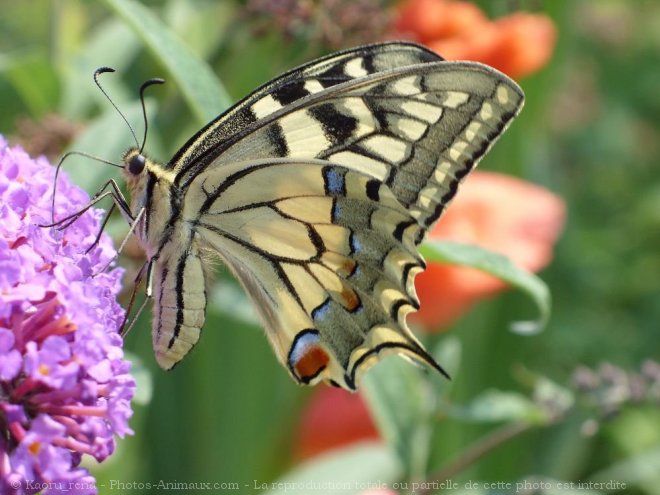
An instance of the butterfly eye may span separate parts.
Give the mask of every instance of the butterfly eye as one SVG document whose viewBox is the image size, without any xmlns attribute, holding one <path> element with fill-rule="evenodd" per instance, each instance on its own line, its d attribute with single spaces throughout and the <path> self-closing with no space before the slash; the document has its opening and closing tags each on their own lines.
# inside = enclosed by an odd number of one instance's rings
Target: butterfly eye
<svg viewBox="0 0 660 495">
<path fill-rule="evenodd" d="M 131 174 L 136 175 L 140 175 L 145 167 L 146 161 L 144 156 L 138 154 L 132 157 L 131 157 L 128 163 L 128 169 Z"/>
</svg>

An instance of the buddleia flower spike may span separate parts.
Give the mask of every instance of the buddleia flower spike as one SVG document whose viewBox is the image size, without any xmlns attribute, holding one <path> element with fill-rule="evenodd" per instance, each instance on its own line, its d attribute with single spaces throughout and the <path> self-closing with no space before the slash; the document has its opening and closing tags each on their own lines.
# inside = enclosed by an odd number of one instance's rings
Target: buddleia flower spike
<svg viewBox="0 0 660 495">
<path fill-rule="evenodd" d="M 123 358 L 122 340 L 117 331 L 125 314 L 116 301 L 122 270 L 113 269 L 92 277 L 115 254 L 110 239 L 103 235 L 94 250 L 85 251 L 97 234 L 101 210 L 88 209 L 74 224 L 63 230 L 38 226 L 51 218 L 51 194 L 55 169 L 44 159 L 31 160 L 19 147 L 10 148 L 0 135 L 0 319 L 0 493 L 66 493 L 66 487 L 74 487 L 84 494 L 98 493 L 94 480 L 80 464 L 86 454 L 101 462 L 114 452 L 115 437 L 132 433 L 127 421 L 132 414 L 130 403 L 135 390 L 135 381 L 129 373 L 130 363 Z M 89 202 L 87 195 L 61 175 L 59 194 L 54 204 L 57 216 L 64 216 Z"/>
</svg>

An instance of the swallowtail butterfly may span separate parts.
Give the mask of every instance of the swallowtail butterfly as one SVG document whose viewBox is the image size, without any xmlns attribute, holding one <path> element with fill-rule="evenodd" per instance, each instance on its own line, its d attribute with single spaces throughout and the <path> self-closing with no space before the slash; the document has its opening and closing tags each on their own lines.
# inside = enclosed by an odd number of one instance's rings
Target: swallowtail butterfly
<svg viewBox="0 0 660 495">
<path fill-rule="evenodd" d="M 290 70 L 259 88 L 200 130 L 164 166 L 145 157 L 139 148 L 128 149 L 123 158 L 124 172 L 131 198 L 129 205 L 116 188 L 111 194 L 129 220 L 147 256 L 147 295 L 153 298 L 153 344 L 158 364 L 168 370 L 181 360 L 198 341 L 205 318 L 210 258 L 219 257 L 238 279 L 256 307 L 277 356 L 298 383 L 311 384 L 322 381 L 354 391 L 359 374 L 387 354 L 395 352 L 444 372 L 408 329 L 405 316 L 419 308 L 413 280 L 425 265 L 416 249 L 457 192 L 460 183 L 510 123 L 523 105 L 523 93 L 515 82 L 488 66 L 471 62 L 449 62 L 421 46 L 403 41 L 363 46 L 335 53 Z"/>
</svg>

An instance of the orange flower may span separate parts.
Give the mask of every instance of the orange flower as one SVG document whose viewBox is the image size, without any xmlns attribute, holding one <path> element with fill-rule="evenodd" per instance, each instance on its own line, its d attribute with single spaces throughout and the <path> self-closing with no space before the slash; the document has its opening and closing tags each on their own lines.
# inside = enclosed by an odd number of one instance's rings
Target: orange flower
<svg viewBox="0 0 660 495">
<path fill-rule="evenodd" d="M 307 458 L 328 450 L 361 441 L 378 440 L 379 434 L 360 395 L 348 393 L 340 389 L 323 387 L 316 390 L 310 401 L 305 408 L 299 429 L 295 455 L 299 458 Z"/>
<path fill-rule="evenodd" d="M 401 4 L 401 9 L 395 21 L 395 28 L 400 34 L 412 36 L 423 44 L 437 39 L 461 36 L 468 32 L 476 29 L 483 24 L 487 23 L 488 19 L 479 8 L 467 1 L 449 2 L 441 0 L 410 0 Z"/>
<path fill-rule="evenodd" d="M 447 212 L 429 235 L 430 239 L 446 240 L 474 244 L 507 256 L 519 266 L 531 271 L 539 271 L 551 261 L 553 246 L 563 227 L 565 212 L 564 202 L 554 194 L 540 187 L 503 174 L 476 171 L 466 181 Z M 429 262 L 427 269 L 416 278 L 416 288 L 421 304 L 420 311 L 412 315 L 412 319 L 427 329 L 436 330 L 447 325 L 471 307 L 476 301 L 507 288 L 506 284 L 499 279 L 473 268 Z"/>
<path fill-rule="evenodd" d="M 409 37 L 427 45 L 448 60 L 472 60 L 482 62 L 492 66 L 515 78 L 526 76 L 542 68 L 549 60 L 556 42 L 556 29 L 551 19 L 545 15 L 520 12 L 491 21 L 485 15 L 479 8 L 468 2 L 444 0 L 407 0 L 401 6 L 395 22 L 395 36 Z"/>
</svg>

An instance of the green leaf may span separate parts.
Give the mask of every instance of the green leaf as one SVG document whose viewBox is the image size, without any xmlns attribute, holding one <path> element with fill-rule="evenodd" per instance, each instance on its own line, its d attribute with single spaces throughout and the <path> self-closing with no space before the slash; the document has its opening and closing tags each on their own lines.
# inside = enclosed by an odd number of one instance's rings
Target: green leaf
<svg viewBox="0 0 660 495">
<path fill-rule="evenodd" d="M 164 24 L 147 8 L 139 3 L 132 0 L 104 0 L 107 5 L 117 13 L 134 31 L 144 42 L 165 67 L 181 90 L 190 107 L 202 122 L 207 122 L 213 119 L 222 111 L 229 107 L 232 101 L 221 82 L 216 76 L 208 65 L 193 52 Z"/>
<path fill-rule="evenodd" d="M 449 335 L 445 337 L 437 344 L 432 353 L 433 356 L 451 376 L 459 371 L 462 352 L 462 347 L 461 340 L 455 336 Z M 443 380 L 443 384 L 447 382 L 447 380 Z"/>
<path fill-rule="evenodd" d="M 547 285 L 537 276 L 518 267 L 507 257 L 473 245 L 444 241 L 428 241 L 421 247 L 420 251 L 427 261 L 462 265 L 478 269 L 497 277 L 525 292 L 537 305 L 540 315 L 536 321 L 518 321 L 511 324 L 511 330 L 520 334 L 534 334 L 543 330 L 549 318 L 551 306 L 551 297 Z"/>
<path fill-rule="evenodd" d="M 372 414 L 384 439 L 396 452 L 404 467 L 407 478 L 420 479 L 423 475 L 429 453 L 431 428 L 430 419 L 433 407 L 431 394 L 420 374 L 420 370 L 399 357 L 392 357 L 386 359 L 370 370 L 364 377 L 360 385 Z"/>
<path fill-rule="evenodd" d="M 259 327 L 261 326 L 261 322 L 256 311 L 240 285 L 225 272 L 223 272 L 222 277 L 218 280 L 213 282 L 213 286 L 209 293 L 210 294 L 209 305 L 216 311 L 238 321 Z"/>
<path fill-rule="evenodd" d="M 591 480 L 604 481 L 611 479 L 625 481 L 637 486 L 646 493 L 650 495 L 660 495 L 660 409 L 651 401 L 648 407 L 629 407 L 622 410 L 614 421 L 610 422 L 604 430 L 608 439 L 610 439 L 622 459 L 606 469 L 592 476 Z"/>
<path fill-rule="evenodd" d="M 348 495 L 361 493 L 373 488 L 384 488 L 401 477 L 401 468 L 391 451 L 381 444 L 361 444 L 324 455 L 318 457 L 298 467 L 287 475 L 272 483 L 257 480 L 253 481 L 252 493 L 264 493 L 264 495 L 290 495 L 294 493 L 310 493 Z"/>
<path fill-rule="evenodd" d="M 461 340 L 455 336 L 446 336 L 441 340 L 433 350 L 432 355 L 436 360 L 450 376 L 454 376 L 459 372 L 462 350 Z M 447 396 L 454 383 L 452 380 L 447 380 L 444 376 L 437 380 L 433 380 L 434 387 L 437 392 L 437 397 L 442 398 Z"/>
<path fill-rule="evenodd" d="M 590 477 L 588 482 L 598 486 L 602 486 L 609 493 L 619 493 L 627 488 L 629 489 L 633 486 L 641 488 L 644 492 L 650 495 L 656 495 L 660 494 L 660 447 L 656 447 L 617 462 L 605 469 L 596 473 Z"/>
<path fill-rule="evenodd" d="M 546 414 L 540 407 L 527 397 L 519 393 L 490 389 L 477 396 L 468 406 L 454 407 L 448 412 L 453 416 L 466 420 L 484 422 L 519 421 L 539 423 L 544 423 L 546 419 Z"/>
<path fill-rule="evenodd" d="M 114 68 L 120 75 L 127 71 L 142 47 L 141 42 L 129 27 L 119 19 L 112 18 L 100 24 L 90 33 L 81 49 L 67 66 L 67 70 L 62 73 L 62 100 L 60 104 L 60 112 L 79 120 L 86 119 L 92 110 L 100 104 L 103 109 L 110 106 L 93 82 L 93 72 L 101 66 L 108 66 Z M 104 76 L 102 82 L 106 90 L 117 104 L 122 108 L 122 103 L 136 98 L 137 93 L 134 88 L 128 89 L 122 81 L 122 76 Z"/>
<path fill-rule="evenodd" d="M 7 79 L 21 97 L 23 103 L 33 118 L 38 118 L 49 112 L 53 111 L 59 96 L 59 82 L 53 66 L 44 53 L 36 52 L 17 53 L 3 57 L 0 61 L 0 68 Z"/>
</svg>

